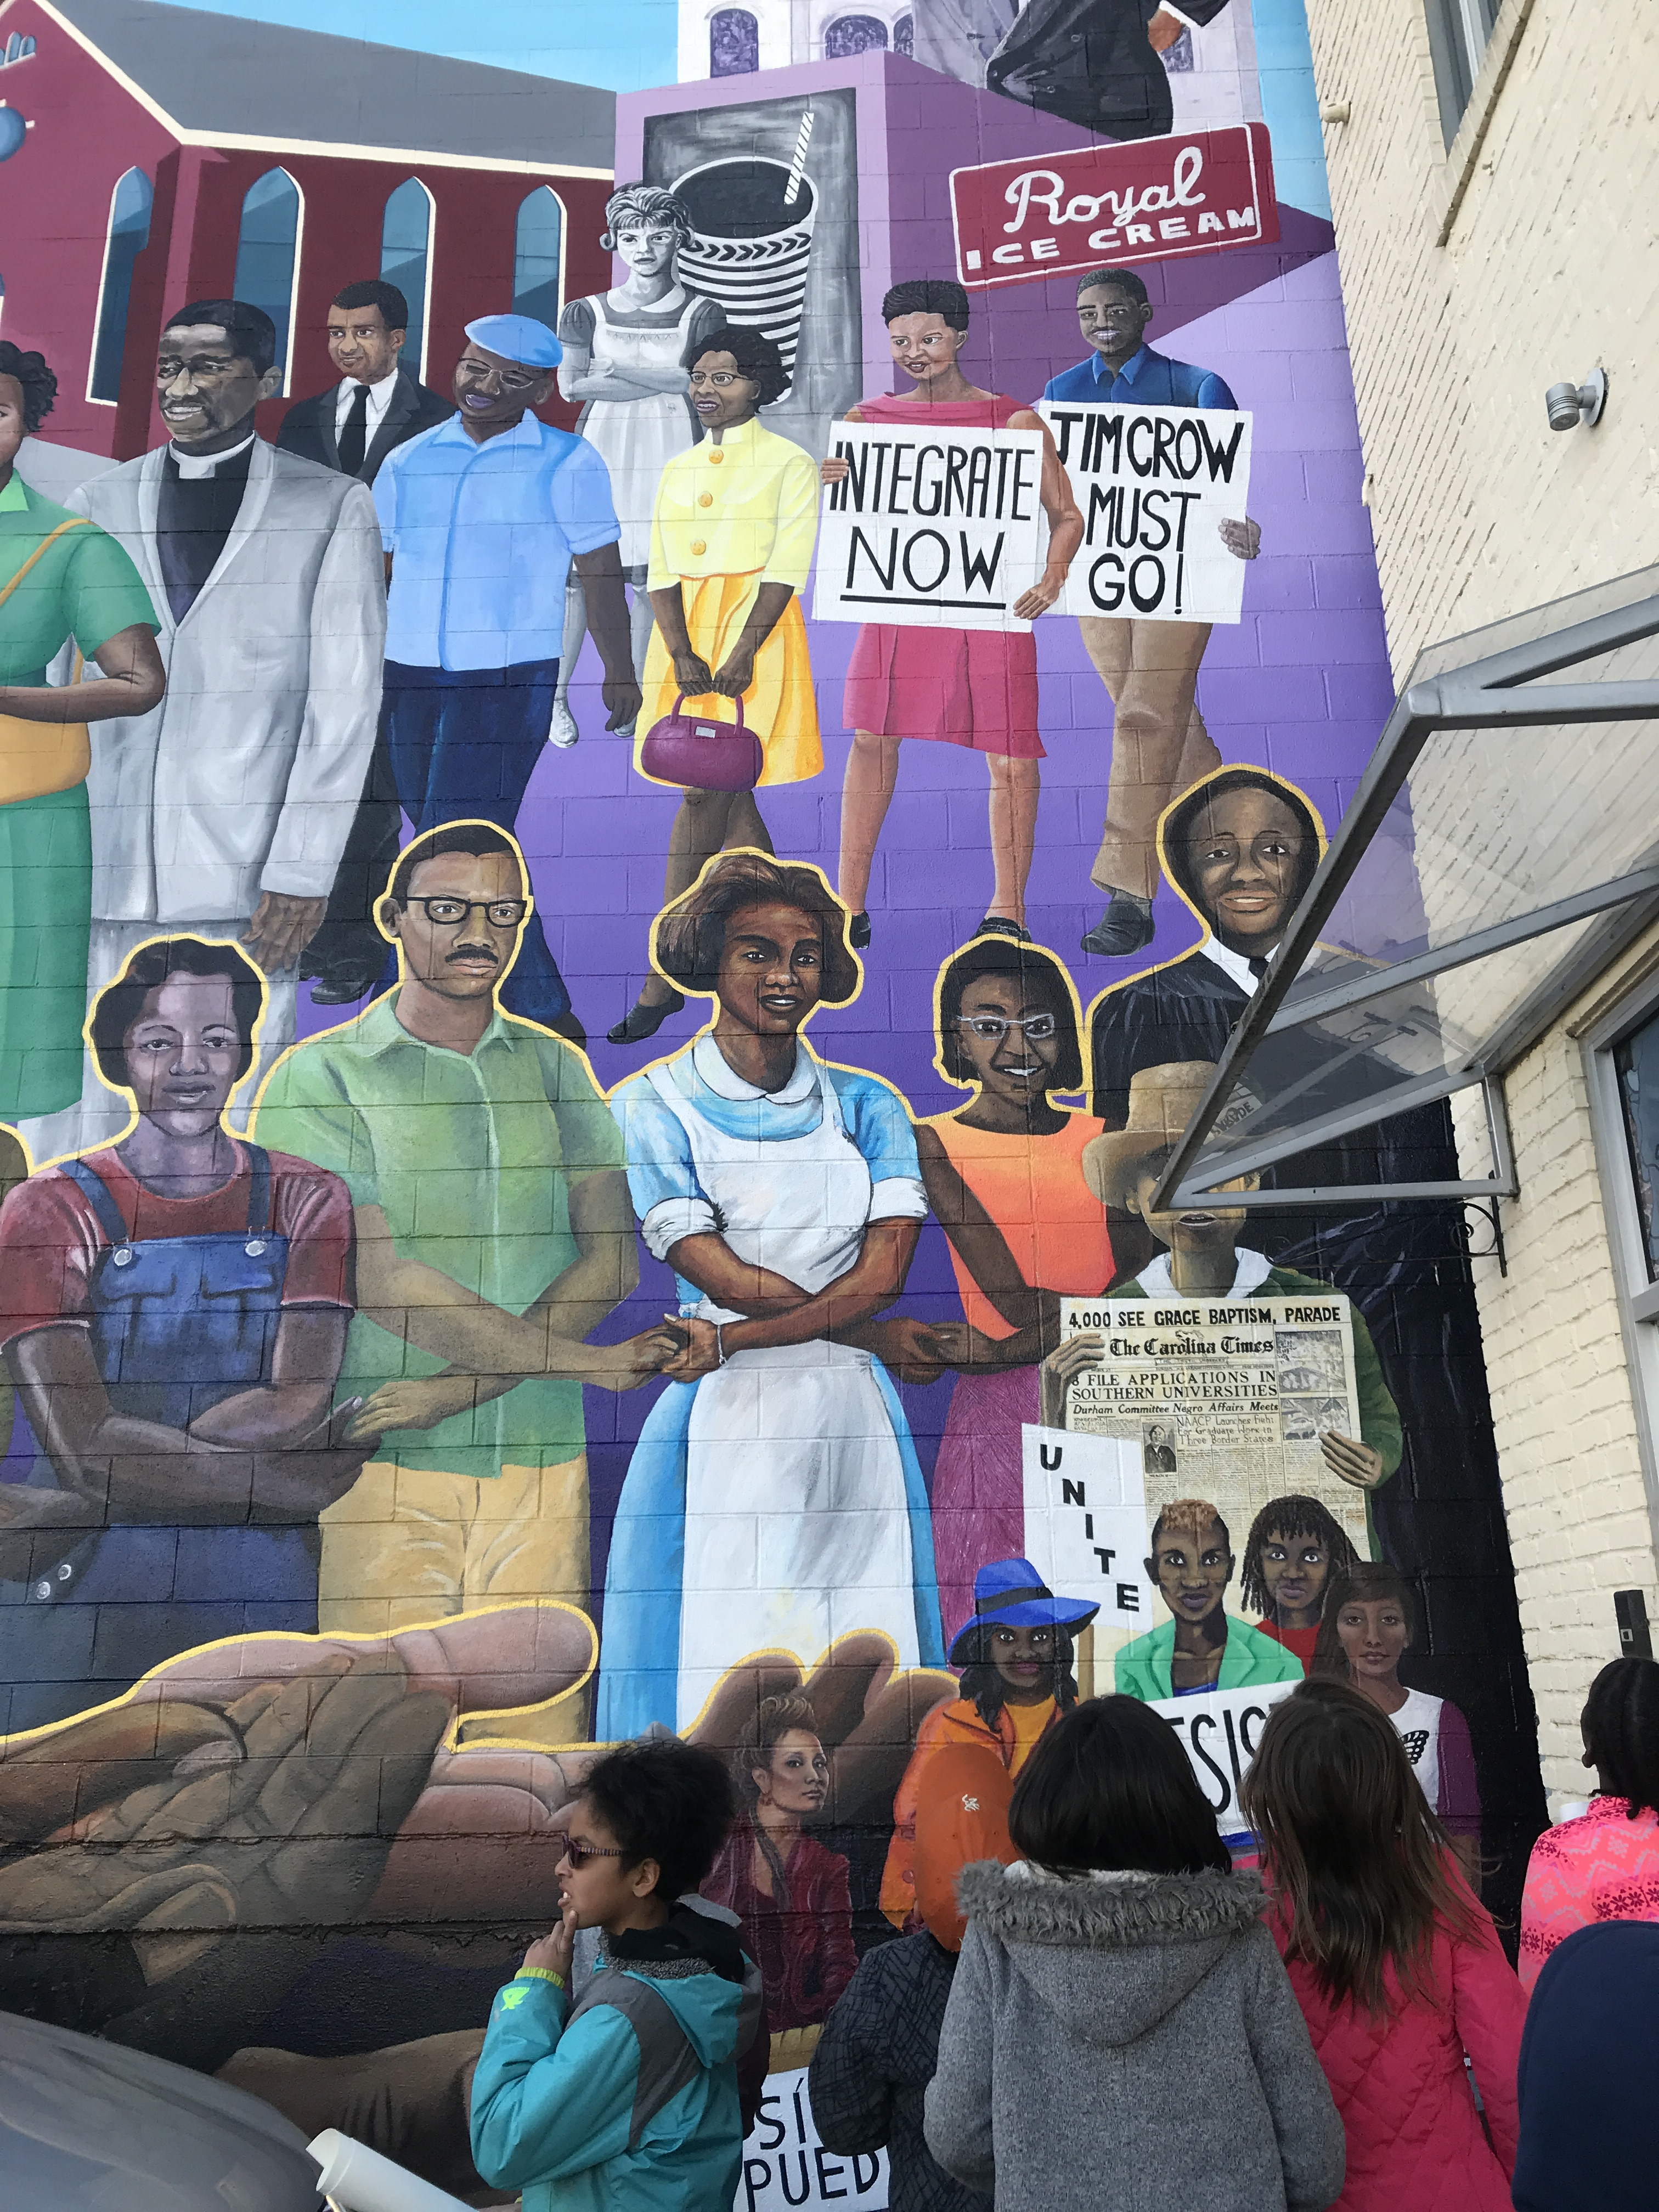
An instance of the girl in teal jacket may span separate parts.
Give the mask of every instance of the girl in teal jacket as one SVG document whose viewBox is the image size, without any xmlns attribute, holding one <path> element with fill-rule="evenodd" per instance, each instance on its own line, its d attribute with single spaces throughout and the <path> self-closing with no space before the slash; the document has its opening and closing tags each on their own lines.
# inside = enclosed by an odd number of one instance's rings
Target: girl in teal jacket
<svg viewBox="0 0 1659 2212">
<path fill-rule="evenodd" d="M 570 1815 L 556 1871 L 562 1905 L 558 1927 L 531 1946 L 519 1975 L 498 1993 L 471 2089 L 471 2148 L 478 2172 L 491 2187 L 521 2190 L 526 2212 L 730 2212 L 741 2171 L 742 2125 L 735 2061 L 757 2033 L 761 2013 L 761 1978 L 731 1927 L 671 1901 L 703 1881 L 736 1812 L 726 1765 L 713 1753 L 672 1741 L 651 1741 L 622 1747 L 596 1765 Z M 578 1928 L 601 1929 L 597 1969 L 574 2003 L 570 1993 L 572 1948 Z"/>
</svg>

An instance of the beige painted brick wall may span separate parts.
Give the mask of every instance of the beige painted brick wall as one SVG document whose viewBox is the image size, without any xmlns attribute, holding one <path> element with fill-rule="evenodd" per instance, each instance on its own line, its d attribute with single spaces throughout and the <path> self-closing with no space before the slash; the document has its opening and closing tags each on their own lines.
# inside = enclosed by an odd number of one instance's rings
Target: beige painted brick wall
<svg viewBox="0 0 1659 2212">
<path fill-rule="evenodd" d="M 1325 130 L 1341 276 L 1391 654 L 1399 678 L 1423 646 L 1659 560 L 1659 3 L 1609 0 L 1588 18 L 1581 0 L 1505 0 L 1482 77 L 1450 155 L 1443 147 L 1422 0 L 1307 0 L 1319 97 L 1351 104 L 1351 121 Z M 1594 1144 L 1582 1049 L 1568 1017 L 1511 1073 L 1506 1085 L 1522 1194 L 1504 1210 L 1510 1274 L 1482 1263 L 1476 1274 L 1505 1499 L 1548 1787 L 1581 1793 L 1577 1719 L 1589 1678 L 1615 1647 L 1612 1591 L 1641 1587 L 1656 1619 L 1654 1540 Z M 1598 365 L 1609 374 L 1609 406 L 1595 430 L 1549 431 L 1542 392 Z"/>
</svg>

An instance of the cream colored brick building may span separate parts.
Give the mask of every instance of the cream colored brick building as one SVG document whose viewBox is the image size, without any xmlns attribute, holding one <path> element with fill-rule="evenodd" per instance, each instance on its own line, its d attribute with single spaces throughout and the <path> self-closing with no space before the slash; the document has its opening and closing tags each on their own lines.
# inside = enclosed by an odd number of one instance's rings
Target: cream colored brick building
<svg viewBox="0 0 1659 2212">
<path fill-rule="evenodd" d="M 1372 515 L 1393 664 L 1401 681 L 1420 647 L 1659 561 L 1659 7 L 1651 0 L 1503 0 L 1492 22 L 1490 0 L 1307 0 Z M 1547 1786 L 1555 1798 L 1584 1792 L 1576 1719 L 1589 1679 L 1617 1647 L 1613 1591 L 1639 1589 L 1655 1616 L 1659 1323 L 1646 1318 L 1650 1273 L 1609 1048 L 1659 1008 L 1659 927 L 1624 953 L 1507 1077 L 1506 1092 L 1521 1191 L 1503 1210 L 1510 1273 L 1480 1266 L 1477 1282 L 1508 1519 Z M 1543 393 L 1605 369 L 1610 398 L 1598 426 L 1552 432 Z"/>
</svg>

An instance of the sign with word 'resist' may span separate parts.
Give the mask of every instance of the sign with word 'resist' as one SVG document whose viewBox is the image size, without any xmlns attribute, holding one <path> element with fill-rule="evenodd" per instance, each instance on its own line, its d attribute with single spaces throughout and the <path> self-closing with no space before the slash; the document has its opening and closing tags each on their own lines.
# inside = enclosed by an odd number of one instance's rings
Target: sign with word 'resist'
<svg viewBox="0 0 1659 2212">
<path fill-rule="evenodd" d="M 1226 544 L 1220 525 L 1245 522 L 1251 459 L 1251 416 L 1229 410 L 1044 403 L 1038 410 L 1048 422 L 1085 522 L 1084 542 L 1074 557 L 1056 610 L 1075 615 L 1221 623 L 1239 623 L 1246 560 Z"/>
<path fill-rule="evenodd" d="M 732 2212 L 820 2212 L 832 2203 L 844 2205 L 848 2212 L 885 2212 L 889 2203 L 889 2160 L 886 2150 L 850 2154 L 829 2152 L 820 2142 L 807 2092 L 807 2069 L 804 2067 L 775 2072 L 768 2075 L 756 2124 L 743 2147 L 743 2175 L 734 2197 Z"/>
<path fill-rule="evenodd" d="M 1279 234 L 1269 136 L 1266 125 L 1251 123 L 956 169 L 950 176 L 959 277 L 966 287 L 983 288 L 1080 271 L 1102 264 L 1161 261 L 1276 240 Z"/>
<path fill-rule="evenodd" d="M 1141 1447 L 1137 1442 L 1025 1424 L 1022 1430 L 1025 1553 L 1051 1589 L 1098 1603 L 1102 1626 L 1146 1629 L 1154 1625 L 1154 1594 L 1145 1576 L 1147 1526 Z"/>
<path fill-rule="evenodd" d="M 1152 1707 L 1169 1722 L 1181 1739 L 1198 1783 L 1215 1813 L 1218 1829 L 1223 1837 L 1234 1838 L 1249 1833 L 1249 1824 L 1239 1806 L 1239 1791 L 1254 1759 L 1264 1724 L 1273 1707 L 1297 1686 L 1288 1681 L 1153 1701 Z"/>
<path fill-rule="evenodd" d="M 815 619 L 979 630 L 1029 630 L 1013 607 L 1040 575 L 1047 531 L 1040 500 L 1043 441 L 1037 431 L 941 428 L 838 424 L 831 457 L 847 460 L 848 475 L 826 489 L 817 550 L 813 610 Z"/>
</svg>

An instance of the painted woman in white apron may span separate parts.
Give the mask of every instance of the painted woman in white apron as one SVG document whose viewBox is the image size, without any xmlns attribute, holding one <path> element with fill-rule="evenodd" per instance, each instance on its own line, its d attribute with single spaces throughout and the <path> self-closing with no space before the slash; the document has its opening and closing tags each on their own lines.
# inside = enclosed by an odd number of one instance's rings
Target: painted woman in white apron
<svg viewBox="0 0 1659 2212">
<path fill-rule="evenodd" d="M 565 354 L 558 375 L 562 396 L 583 403 L 577 428 L 605 459 L 621 532 L 620 556 L 626 580 L 633 588 L 633 657 L 636 676 L 642 673 L 653 614 L 644 588 L 656 488 L 665 463 L 694 445 L 700 431 L 688 397 L 687 349 L 726 319 L 717 301 L 686 291 L 676 277 L 677 254 L 692 231 L 691 217 L 677 194 L 636 183 L 622 188 L 607 201 L 605 246 L 614 251 L 629 271 L 622 286 L 567 303 L 557 330 Z M 586 594 L 574 570 L 567 589 L 567 614 L 551 735 L 555 744 L 573 745 L 580 735 L 567 700 L 586 628 Z"/>
<path fill-rule="evenodd" d="M 857 993 L 860 971 L 845 941 L 846 914 L 816 870 L 746 851 L 719 856 L 656 925 L 656 963 L 679 988 L 718 997 L 717 1019 L 690 1048 L 623 1084 L 612 1103 L 624 1133 L 630 1185 L 647 1247 L 675 1268 L 688 1343 L 641 1431 L 618 1504 L 607 1574 L 598 1736 L 632 1737 L 656 1720 L 684 1730 L 728 1669 L 758 1651 L 793 1651 L 807 1671 L 838 1636 L 872 1629 L 890 1638 L 900 1666 L 943 1664 L 927 1493 L 900 1401 L 884 1367 L 859 1344 L 860 1327 L 900 1296 L 927 1211 L 909 1118 L 901 1097 L 876 1077 L 821 1062 L 798 1033 L 817 1003 L 844 1004 Z"/>
</svg>

